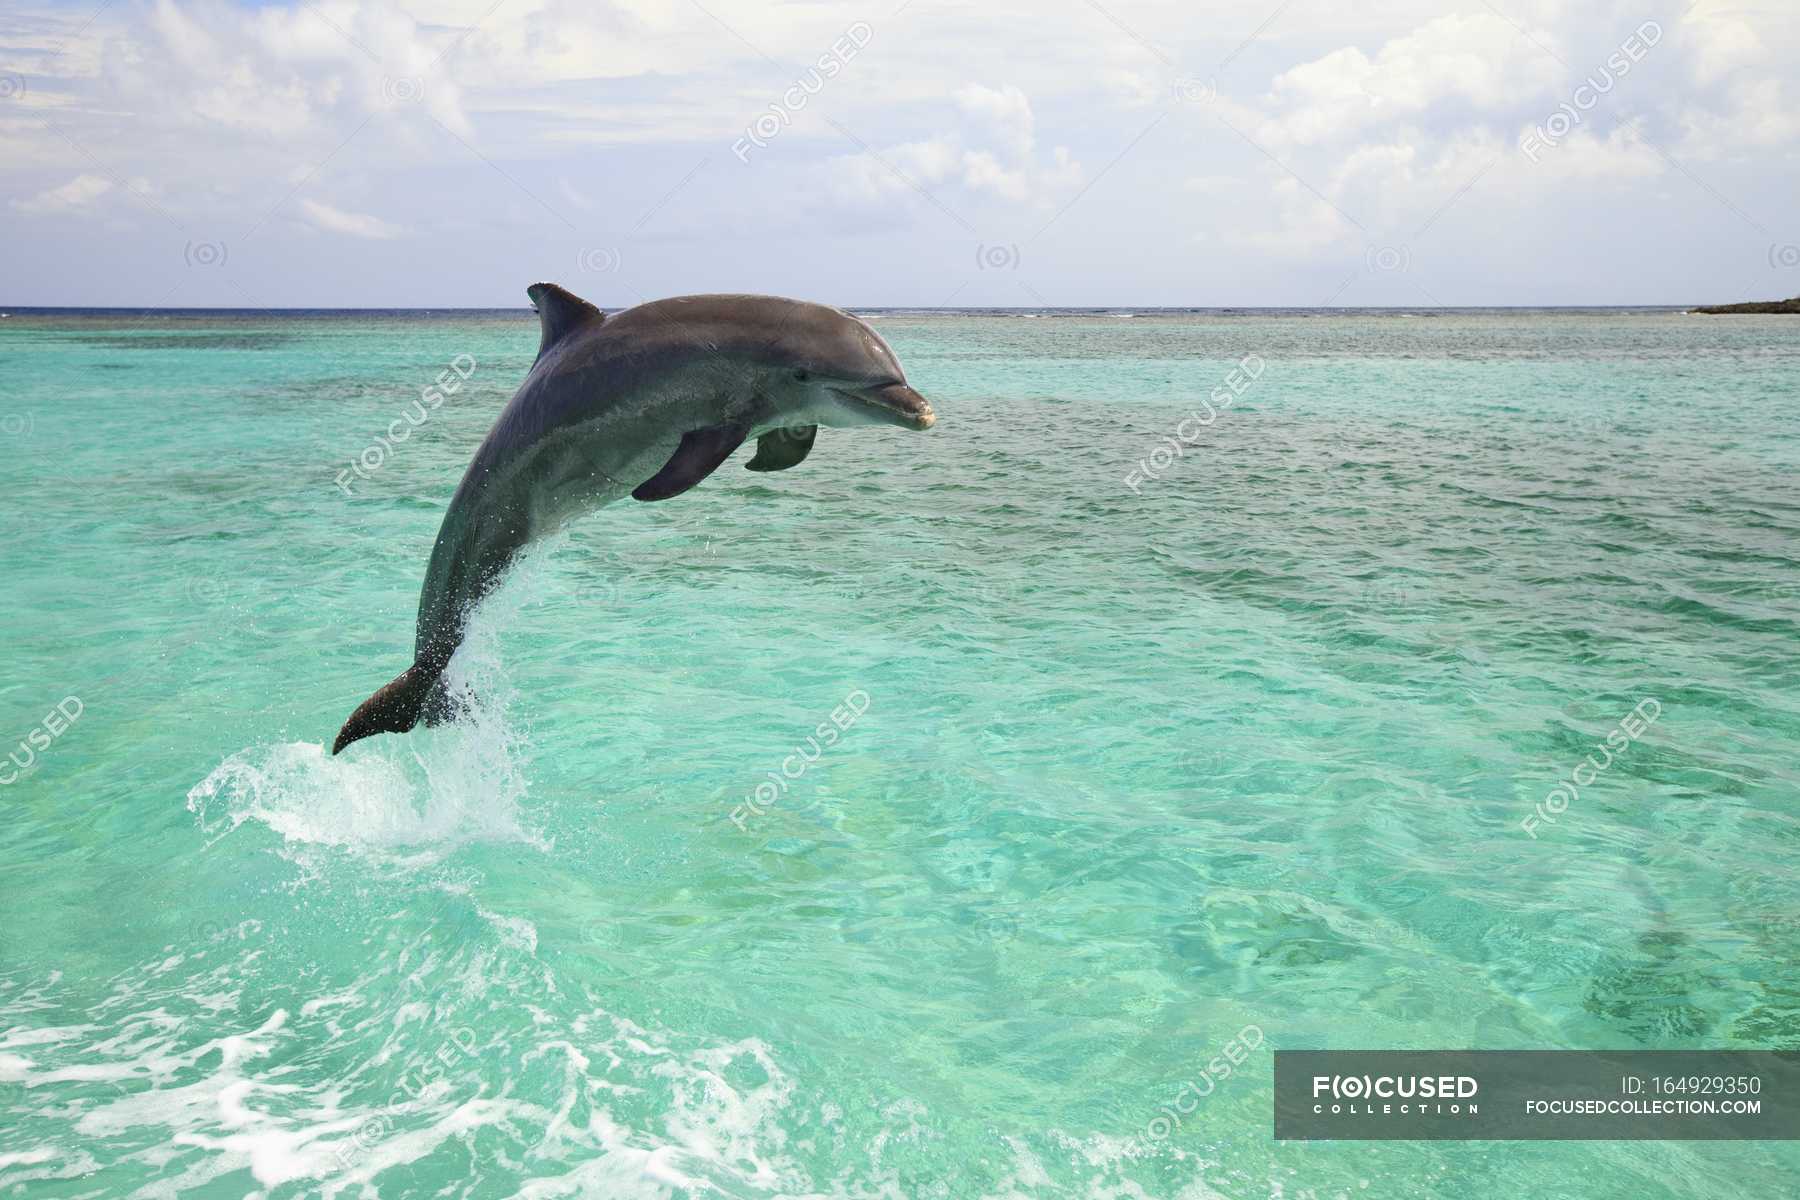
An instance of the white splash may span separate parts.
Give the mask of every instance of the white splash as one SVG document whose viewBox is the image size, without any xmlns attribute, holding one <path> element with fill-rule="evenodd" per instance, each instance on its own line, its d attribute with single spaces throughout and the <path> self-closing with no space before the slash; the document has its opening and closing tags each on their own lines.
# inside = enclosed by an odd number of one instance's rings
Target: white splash
<svg viewBox="0 0 1800 1200">
<path fill-rule="evenodd" d="M 507 711 L 515 695 L 500 660 L 499 633 L 541 590 L 545 552 L 536 552 L 515 571 L 512 582 L 479 608 L 445 674 L 448 688 L 461 701 L 459 720 L 433 729 L 422 726 L 403 736 L 368 739 L 336 758 L 318 741 L 254 745 L 229 756 L 187 794 L 187 806 L 212 842 L 250 821 L 260 822 L 293 845 L 328 845 L 388 855 L 412 852 L 431 859 L 456 846 L 479 841 L 521 841 L 543 847 L 546 843 L 523 823 L 520 809 L 528 788 L 523 768 L 528 747 L 525 735 L 507 722 Z"/>
</svg>

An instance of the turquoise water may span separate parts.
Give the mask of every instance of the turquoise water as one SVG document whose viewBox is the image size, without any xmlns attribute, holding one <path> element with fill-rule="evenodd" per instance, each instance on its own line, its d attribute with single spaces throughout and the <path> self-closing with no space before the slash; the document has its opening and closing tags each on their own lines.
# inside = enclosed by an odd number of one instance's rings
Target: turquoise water
<svg viewBox="0 0 1800 1200">
<path fill-rule="evenodd" d="M 1790 1195 L 1800 1152 L 1782 1143 L 1274 1143 L 1272 1048 L 1800 1047 L 1800 484 L 1800 321 L 1661 313 L 1115 317 L 888 316 L 879 324 L 941 417 L 934 431 L 827 430 L 800 469 L 756 477 L 731 464 L 685 497 L 603 510 L 536 555 L 485 612 L 457 669 L 489 698 L 470 724 L 323 752 L 349 710 L 408 663 L 419 579 L 444 506 L 469 455 L 535 354 L 535 325 L 526 313 L 425 317 L 25 318 L 0 322 L 7 666 L 0 688 L 0 771 L 0 1196 L 1679 1197 Z M 467 383 L 370 469 L 334 482 L 459 354 L 476 361 Z M 1559 811 L 1522 825 L 1646 698 L 1658 716 Z M 1245 359 L 1242 392 L 1167 463 L 1151 453 Z M 766 809 L 741 808 L 791 757 L 837 711 L 839 735 Z M 1259 1043 L 1228 1079 L 1203 1072 L 1250 1025 Z"/>
</svg>

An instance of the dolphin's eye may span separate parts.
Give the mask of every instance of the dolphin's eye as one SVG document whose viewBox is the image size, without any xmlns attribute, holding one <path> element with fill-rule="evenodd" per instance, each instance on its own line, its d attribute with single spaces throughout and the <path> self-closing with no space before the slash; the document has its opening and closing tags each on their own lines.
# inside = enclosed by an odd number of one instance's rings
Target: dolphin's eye
<svg viewBox="0 0 1800 1200">
<path fill-rule="evenodd" d="M 799 369 L 794 372 L 794 379 L 798 382 L 803 383 L 809 381 L 810 377 L 809 373 L 803 369 Z"/>
</svg>

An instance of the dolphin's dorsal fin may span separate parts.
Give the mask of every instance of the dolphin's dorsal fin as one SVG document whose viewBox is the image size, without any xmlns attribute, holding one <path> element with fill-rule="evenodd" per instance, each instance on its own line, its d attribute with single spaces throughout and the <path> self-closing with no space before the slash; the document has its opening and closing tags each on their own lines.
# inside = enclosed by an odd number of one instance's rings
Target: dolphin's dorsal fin
<svg viewBox="0 0 1800 1200">
<path fill-rule="evenodd" d="M 528 294 L 540 317 L 541 329 L 540 358 L 555 344 L 577 330 L 590 325 L 597 325 L 604 321 L 604 315 L 598 308 L 556 284 L 541 282 L 528 287 Z"/>
</svg>

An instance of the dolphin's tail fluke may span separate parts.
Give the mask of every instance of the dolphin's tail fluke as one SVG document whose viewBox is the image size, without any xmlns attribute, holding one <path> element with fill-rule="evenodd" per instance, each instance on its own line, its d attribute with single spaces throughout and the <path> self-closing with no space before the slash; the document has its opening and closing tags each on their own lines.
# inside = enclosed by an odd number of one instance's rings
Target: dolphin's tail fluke
<svg viewBox="0 0 1800 1200">
<path fill-rule="evenodd" d="M 354 742 L 377 733 L 411 731 L 424 714 L 427 702 L 442 674 L 442 669 L 423 662 L 416 663 L 376 692 L 354 711 L 336 737 L 332 750 L 334 756 Z"/>
</svg>

